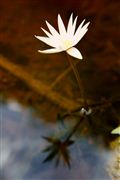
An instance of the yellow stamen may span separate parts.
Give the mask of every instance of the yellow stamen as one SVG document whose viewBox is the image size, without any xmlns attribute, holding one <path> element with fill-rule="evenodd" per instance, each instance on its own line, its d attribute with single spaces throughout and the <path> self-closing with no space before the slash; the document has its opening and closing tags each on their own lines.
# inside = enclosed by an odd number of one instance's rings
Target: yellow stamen
<svg viewBox="0 0 120 180">
<path fill-rule="evenodd" d="M 71 41 L 69 40 L 65 40 L 63 43 L 66 49 L 70 48 L 72 45 Z"/>
</svg>

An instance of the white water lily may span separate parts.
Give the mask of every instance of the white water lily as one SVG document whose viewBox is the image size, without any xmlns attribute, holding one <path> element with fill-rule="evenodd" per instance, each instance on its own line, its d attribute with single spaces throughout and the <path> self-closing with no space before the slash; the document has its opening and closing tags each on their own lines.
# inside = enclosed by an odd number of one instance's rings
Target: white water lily
<svg viewBox="0 0 120 180">
<path fill-rule="evenodd" d="M 77 48 L 74 47 L 82 38 L 88 30 L 88 26 L 90 22 L 86 23 L 88 24 L 83 25 L 85 21 L 85 18 L 82 22 L 78 27 L 76 30 L 77 17 L 78 18 L 77 16 L 73 22 L 73 14 L 71 14 L 68 24 L 67 30 L 65 27 L 60 15 L 58 13 L 58 25 L 59 33 L 55 30 L 53 26 L 51 26 L 46 20 L 46 23 L 50 32 L 46 31 L 45 29 L 41 28 L 47 36 L 48 37 L 41 36 L 37 36 L 35 35 L 36 38 L 50 46 L 54 48 L 41 51 L 43 50 L 38 50 L 38 52 L 43 53 L 56 53 L 64 51 L 68 52 L 66 53 L 74 57 L 79 59 L 83 59 L 83 58 L 80 52 Z"/>
</svg>

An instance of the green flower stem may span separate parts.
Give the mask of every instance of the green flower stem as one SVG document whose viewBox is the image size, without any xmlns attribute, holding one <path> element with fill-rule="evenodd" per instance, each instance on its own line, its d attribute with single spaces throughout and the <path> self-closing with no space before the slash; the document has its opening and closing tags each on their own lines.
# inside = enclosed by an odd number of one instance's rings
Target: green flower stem
<svg viewBox="0 0 120 180">
<path fill-rule="evenodd" d="M 70 139 L 74 134 L 77 130 L 82 121 L 84 120 L 85 116 L 82 116 L 79 120 L 75 125 L 70 133 L 65 141 L 66 141 L 66 142 L 70 140 Z"/>
<path fill-rule="evenodd" d="M 84 90 L 81 79 L 80 78 L 79 73 L 76 67 L 69 56 L 67 55 L 68 60 L 72 69 L 73 69 L 74 74 L 78 83 L 79 88 L 81 93 L 81 95 L 84 101 L 84 108 L 86 108 L 87 110 L 88 106 L 87 101 L 84 91 Z"/>
</svg>

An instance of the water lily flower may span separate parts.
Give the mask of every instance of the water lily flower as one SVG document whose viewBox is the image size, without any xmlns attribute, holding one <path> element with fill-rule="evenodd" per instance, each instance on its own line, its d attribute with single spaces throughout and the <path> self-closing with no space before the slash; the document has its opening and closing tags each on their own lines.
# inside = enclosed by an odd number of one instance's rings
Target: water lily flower
<svg viewBox="0 0 120 180">
<path fill-rule="evenodd" d="M 54 48 L 41 51 L 43 50 L 38 50 L 38 52 L 43 53 L 56 53 L 64 51 L 71 56 L 72 56 L 79 59 L 83 59 L 83 58 L 80 52 L 77 48 L 74 47 L 82 38 L 88 30 L 88 26 L 90 22 L 86 23 L 88 24 L 83 25 L 85 21 L 85 18 L 82 22 L 78 27 L 76 30 L 77 16 L 74 20 L 73 22 L 73 14 L 71 14 L 68 24 L 67 29 L 65 27 L 60 15 L 58 13 L 58 26 L 59 32 L 50 24 L 46 21 L 46 23 L 50 32 L 46 31 L 45 29 L 41 28 L 47 36 L 48 37 L 41 36 L 37 36 L 35 35 L 36 38 L 50 46 Z"/>
</svg>

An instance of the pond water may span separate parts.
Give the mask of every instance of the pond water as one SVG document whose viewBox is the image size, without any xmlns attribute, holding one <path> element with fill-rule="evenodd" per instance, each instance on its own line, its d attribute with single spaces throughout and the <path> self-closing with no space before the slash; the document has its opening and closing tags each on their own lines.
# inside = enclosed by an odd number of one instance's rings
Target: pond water
<svg viewBox="0 0 120 180">
<path fill-rule="evenodd" d="M 41 151 L 46 147 L 47 143 L 41 136 L 46 136 L 58 130 L 58 126 L 54 123 L 47 123 L 41 118 L 36 115 L 32 109 L 24 107 L 12 100 L 9 100 L 5 102 L 0 104 L 1 122 L 1 150 L 2 150 L 0 171 L 1 173 L 2 180 L 24 180 L 28 179 L 35 180 L 67 180 L 65 179 L 72 180 L 76 180 L 80 179 L 85 180 L 109 180 L 110 178 L 108 174 L 107 167 L 112 154 L 110 150 L 101 145 L 101 147 L 96 143 L 92 143 L 89 137 L 75 137 L 75 143 L 69 147 L 71 158 L 71 166 L 70 170 L 62 161 L 56 169 L 53 161 L 48 162 L 44 163 L 43 162 L 47 154 Z"/>
<path fill-rule="evenodd" d="M 50 0 L 45 1 L 41 0 L 29 1 L 31 0 L 16 0 L 18 1 L 0 0 L 0 15 L 1 19 L 0 24 L 0 140 L 1 144 L 0 149 L 0 174 L 1 180 L 110 180 L 112 175 L 113 180 L 120 180 L 120 161 L 118 166 L 114 167 L 114 159 L 116 163 L 117 157 L 115 153 L 115 147 L 111 148 L 111 144 L 116 140 L 117 136 L 110 132 L 120 124 L 120 55 L 119 51 L 120 23 L 120 2 L 116 1 L 93 0 L 95 1 L 81 0 L 77 1 L 71 0 L 62 1 Z M 46 19 L 54 28 L 58 30 L 57 23 L 57 17 L 59 12 L 66 26 L 72 11 L 74 19 L 78 15 L 77 25 L 79 26 L 83 19 L 90 23 L 89 29 L 85 36 L 77 46 L 83 56 L 84 61 L 78 61 L 74 58 L 73 60 L 79 73 L 81 79 L 85 90 L 85 94 L 89 105 L 98 104 L 92 107 L 92 112 L 89 121 L 83 121 L 70 140 L 74 140 L 74 144 L 64 144 L 64 135 L 68 135 L 69 131 L 75 124 L 77 119 L 65 119 L 65 122 L 56 121 L 56 117 L 58 113 L 63 113 L 74 111 L 78 106 L 83 107 L 83 99 L 80 94 L 79 88 L 77 82 L 64 52 L 48 55 L 37 53 L 38 49 L 43 50 L 48 48 L 46 45 L 36 39 L 33 35 L 45 36 L 40 27 L 47 28 L 45 24 Z M 71 168 L 69 168 L 62 158 L 57 168 L 55 165 L 56 161 L 54 157 L 56 151 L 50 156 L 50 151 L 42 152 L 49 144 L 43 137 L 48 137 L 61 138 L 55 145 L 65 151 L 57 151 L 58 154 L 66 153 L 64 159 L 69 157 L 71 164 Z M 49 156 L 47 163 L 42 162 Z M 67 155 L 69 149 L 70 155 Z M 119 171 L 117 171 L 116 167 L 118 167 Z"/>
</svg>

